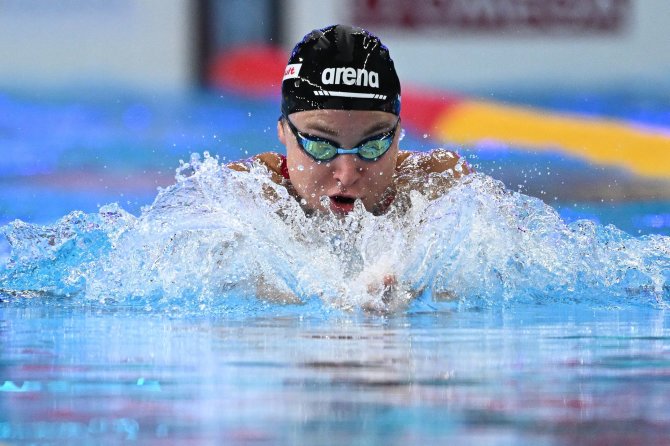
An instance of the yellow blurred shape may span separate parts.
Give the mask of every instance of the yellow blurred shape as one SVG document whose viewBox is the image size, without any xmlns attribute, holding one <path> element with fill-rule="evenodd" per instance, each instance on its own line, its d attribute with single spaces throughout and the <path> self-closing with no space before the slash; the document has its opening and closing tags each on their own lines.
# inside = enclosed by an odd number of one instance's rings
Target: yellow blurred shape
<svg viewBox="0 0 670 446">
<path fill-rule="evenodd" d="M 599 164 L 623 167 L 637 174 L 651 177 L 670 178 L 670 130 L 658 130 L 630 125 L 619 121 L 599 119 L 570 115 L 557 115 L 545 113 L 529 108 L 518 107 L 474 101 L 467 101 L 441 115 L 436 123 L 441 139 L 461 144 L 472 145 L 484 140 L 493 140 L 515 146 L 530 147 L 539 150 L 560 150 Z"/>
</svg>

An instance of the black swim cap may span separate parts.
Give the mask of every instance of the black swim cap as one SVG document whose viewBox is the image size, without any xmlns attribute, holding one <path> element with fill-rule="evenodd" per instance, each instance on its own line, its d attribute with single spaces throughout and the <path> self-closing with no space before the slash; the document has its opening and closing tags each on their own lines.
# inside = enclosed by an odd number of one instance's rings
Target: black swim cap
<svg viewBox="0 0 670 446">
<path fill-rule="evenodd" d="M 376 36 L 363 29 L 344 25 L 334 25 L 308 33 L 294 48 L 285 71 L 282 84 L 282 112 L 285 116 L 298 111 L 321 109 L 368 110 L 378 110 L 400 115 L 400 85 L 393 62 L 387 49 Z"/>
</svg>

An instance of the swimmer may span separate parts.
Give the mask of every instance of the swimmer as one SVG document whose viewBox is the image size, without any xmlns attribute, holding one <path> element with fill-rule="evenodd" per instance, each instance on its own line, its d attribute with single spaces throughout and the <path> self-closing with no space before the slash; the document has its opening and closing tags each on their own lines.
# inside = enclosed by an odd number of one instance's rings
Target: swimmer
<svg viewBox="0 0 670 446">
<path fill-rule="evenodd" d="M 398 149 L 401 136 L 401 86 L 388 50 L 377 37 L 362 29 L 341 24 L 309 32 L 293 49 L 282 79 L 281 115 L 277 123 L 278 139 L 286 147 L 286 155 L 272 152 L 263 153 L 245 161 L 228 164 L 231 169 L 248 172 L 254 162 L 266 167 L 274 182 L 285 187 L 307 213 L 331 213 L 341 216 L 350 213 L 358 200 L 371 214 L 382 215 L 393 205 L 401 209 L 409 203 L 409 192 L 416 189 L 431 200 L 444 194 L 455 180 L 471 171 L 456 153 L 442 149 L 426 152 L 411 152 Z M 386 311 L 393 307 L 393 298 L 399 286 L 396 276 L 391 272 L 384 272 L 368 286 L 368 292 L 378 297 L 364 308 L 374 311 Z M 258 280 L 257 295 L 287 302 L 296 302 L 294 296 L 267 287 L 263 280 Z"/>
<path fill-rule="evenodd" d="M 411 190 L 418 190 L 431 199 L 443 194 L 453 181 L 471 170 L 455 152 L 439 149 L 428 152 L 411 152 L 398 149 L 401 132 L 401 87 L 389 51 L 376 36 L 363 29 L 344 25 L 335 25 L 310 32 L 293 49 L 282 79 L 281 116 L 277 123 L 278 139 L 286 147 L 286 155 L 270 152 L 260 154 L 247 161 L 229 164 L 230 169 L 248 171 L 250 162 L 259 162 L 267 168 L 274 182 L 285 186 L 307 212 L 323 211 L 341 215 L 351 212 L 357 199 L 372 214 L 381 215 Z M 435 174 L 431 180 L 427 182 L 429 174 Z"/>
</svg>

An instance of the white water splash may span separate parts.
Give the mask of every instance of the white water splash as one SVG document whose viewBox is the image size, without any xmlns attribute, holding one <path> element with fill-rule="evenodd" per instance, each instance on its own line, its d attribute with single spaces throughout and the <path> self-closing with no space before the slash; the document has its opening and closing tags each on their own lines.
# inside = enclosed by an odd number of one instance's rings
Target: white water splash
<svg viewBox="0 0 670 446">
<path fill-rule="evenodd" d="M 599 304 L 622 301 L 662 306 L 670 291 L 670 238 L 660 236 L 632 237 L 612 226 L 603 227 L 584 220 L 567 226 L 552 208 L 537 199 L 506 190 L 500 182 L 478 173 L 457 181 L 447 193 L 433 201 L 414 191 L 384 216 L 372 216 L 359 203 L 345 219 L 329 215 L 307 216 L 283 186 L 274 185 L 264 167 L 255 164 L 249 173 L 232 171 L 206 155 L 202 161 L 196 156 L 178 169 L 176 184 L 161 191 L 152 205 L 136 218 L 115 205 L 103 207 L 98 214 L 71 213 L 53 226 L 41 227 L 17 221 L 2 229 L 13 248 L 11 258 L 0 272 L 0 293 L 6 296 L 70 295 L 89 302 L 120 303 L 169 310 L 184 308 L 207 310 L 238 300 L 301 304 L 316 302 L 328 308 L 398 311 L 417 299 L 432 305 L 445 300 L 475 305 L 532 300 L 536 302 L 587 300 Z M 384 282 L 391 275 L 395 280 Z"/>
</svg>

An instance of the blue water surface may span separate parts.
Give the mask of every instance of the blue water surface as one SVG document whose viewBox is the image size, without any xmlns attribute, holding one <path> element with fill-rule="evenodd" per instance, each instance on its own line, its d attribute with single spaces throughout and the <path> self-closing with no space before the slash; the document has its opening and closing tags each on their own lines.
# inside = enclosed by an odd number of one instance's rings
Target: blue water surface
<svg viewBox="0 0 670 446">
<path fill-rule="evenodd" d="M 55 305 L 14 305 L 1 308 L 0 331 L 3 346 L 0 367 L 0 441 L 11 444 L 114 444 L 131 441 L 146 444 L 391 444 L 556 445 L 591 444 L 663 444 L 670 435 L 668 376 L 670 369 L 668 315 L 650 308 L 602 309 L 554 304 L 478 310 L 410 313 L 387 318 L 335 313 L 314 316 L 293 314 L 271 316 L 173 318 L 130 311 L 101 311 Z"/>
</svg>

